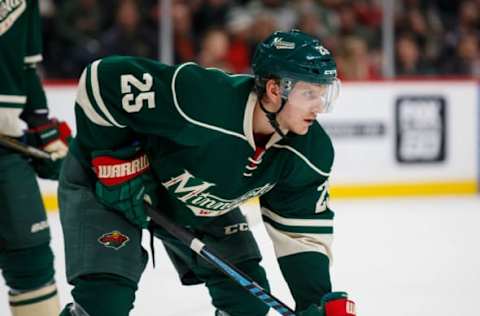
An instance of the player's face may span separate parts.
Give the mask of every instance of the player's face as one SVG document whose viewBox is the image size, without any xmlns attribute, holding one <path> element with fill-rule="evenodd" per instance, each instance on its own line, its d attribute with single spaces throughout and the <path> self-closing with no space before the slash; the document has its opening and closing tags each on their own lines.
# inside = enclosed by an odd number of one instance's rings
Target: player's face
<svg viewBox="0 0 480 316">
<path fill-rule="evenodd" d="M 282 111 L 278 114 L 277 119 L 282 128 L 286 128 L 290 131 L 297 134 L 302 135 L 306 134 L 309 128 L 315 121 L 318 114 L 327 111 L 326 96 L 328 92 L 328 85 L 315 84 L 299 81 L 295 85 L 291 92 L 289 94 L 287 103 Z"/>
</svg>

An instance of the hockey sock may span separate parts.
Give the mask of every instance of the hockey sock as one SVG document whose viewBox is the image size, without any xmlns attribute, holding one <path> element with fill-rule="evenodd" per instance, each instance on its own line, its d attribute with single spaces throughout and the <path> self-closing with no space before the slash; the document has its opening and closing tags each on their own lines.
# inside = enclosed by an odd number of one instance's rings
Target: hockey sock
<svg viewBox="0 0 480 316">
<path fill-rule="evenodd" d="M 59 300 L 55 283 L 53 282 L 37 289 L 26 291 L 19 291 L 11 290 L 9 293 L 9 302 L 11 310 L 13 316 L 45 316 L 58 315 L 60 310 Z"/>
<path fill-rule="evenodd" d="M 48 243 L 37 246 L 28 248 L 12 250 L 3 250 L 0 257 L 0 267 L 7 286 L 17 291 L 21 291 L 39 288 L 50 282 L 54 278 L 53 255 Z"/>
</svg>

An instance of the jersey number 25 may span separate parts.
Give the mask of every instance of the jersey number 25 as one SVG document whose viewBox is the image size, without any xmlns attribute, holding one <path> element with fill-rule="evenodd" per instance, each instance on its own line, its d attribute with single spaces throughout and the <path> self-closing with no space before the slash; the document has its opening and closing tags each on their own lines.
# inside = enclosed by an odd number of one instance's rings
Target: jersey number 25
<svg viewBox="0 0 480 316">
<path fill-rule="evenodd" d="M 155 108 L 155 92 L 151 91 L 153 83 L 153 77 L 148 73 L 143 73 L 143 81 L 138 79 L 134 75 L 130 74 L 126 74 L 121 76 L 121 91 L 123 95 L 122 100 L 122 106 L 125 111 L 131 113 L 139 112 L 142 108 L 145 100 L 149 109 Z M 132 87 L 136 88 L 140 92 L 135 96 L 132 91 Z"/>
</svg>

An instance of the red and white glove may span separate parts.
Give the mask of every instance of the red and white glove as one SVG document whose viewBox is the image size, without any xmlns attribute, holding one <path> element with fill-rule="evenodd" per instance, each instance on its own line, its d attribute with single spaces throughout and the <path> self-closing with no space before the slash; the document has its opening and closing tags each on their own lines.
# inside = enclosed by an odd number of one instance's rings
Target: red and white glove
<svg viewBox="0 0 480 316">
<path fill-rule="evenodd" d="M 311 304 L 308 309 L 305 310 L 298 313 L 299 316 L 356 316 L 355 307 L 355 303 L 351 300 L 348 299 L 348 294 L 345 292 L 333 292 L 327 294 L 323 296 L 321 302 L 321 306 Z"/>
<path fill-rule="evenodd" d="M 64 158 L 68 151 L 68 144 L 71 139 L 71 130 L 67 123 L 62 121 L 60 122 L 54 118 L 53 119 L 49 119 L 47 123 L 27 130 L 27 143 L 35 147 L 42 149 L 51 154 L 51 159 L 55 161 L 55 160 Z"/>
</svg>

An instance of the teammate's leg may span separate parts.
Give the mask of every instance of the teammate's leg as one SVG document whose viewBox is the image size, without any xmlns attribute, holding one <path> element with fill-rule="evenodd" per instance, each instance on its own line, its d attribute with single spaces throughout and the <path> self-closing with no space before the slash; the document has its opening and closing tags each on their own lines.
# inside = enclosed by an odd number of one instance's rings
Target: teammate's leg
<svg viewBox="0 0 480 316">
<path fill-rule="evenodd" d="M 2 201 L 0 208 L 0 267 L 2 274 L 9 289 L 9 302 L 13 316 L 49 316 L 58 315 L 59 309 L 58 297 L 54 278 L 53 255 L 49 246 L 50 234 L 45 212 L 34 171 L 26 160 L 18 154 L 9 153 L 4 150 L 0 155 L 0 201 Z"/>
<path fill-rule="evenodd" d="M 9 289 L 9 302 L 12 314 L 15 316 L 51 316 L 58 315 L 59 311 L 59 304 L 56 286 L 53 278 L 54 274 L 53 265 L 53 256 L 48 243 L 38 246 L 15 250 L 5 250 L 1 252 L 0 259 L 0 266 L 2 269 L 2 274 Z"/>
</svg>

